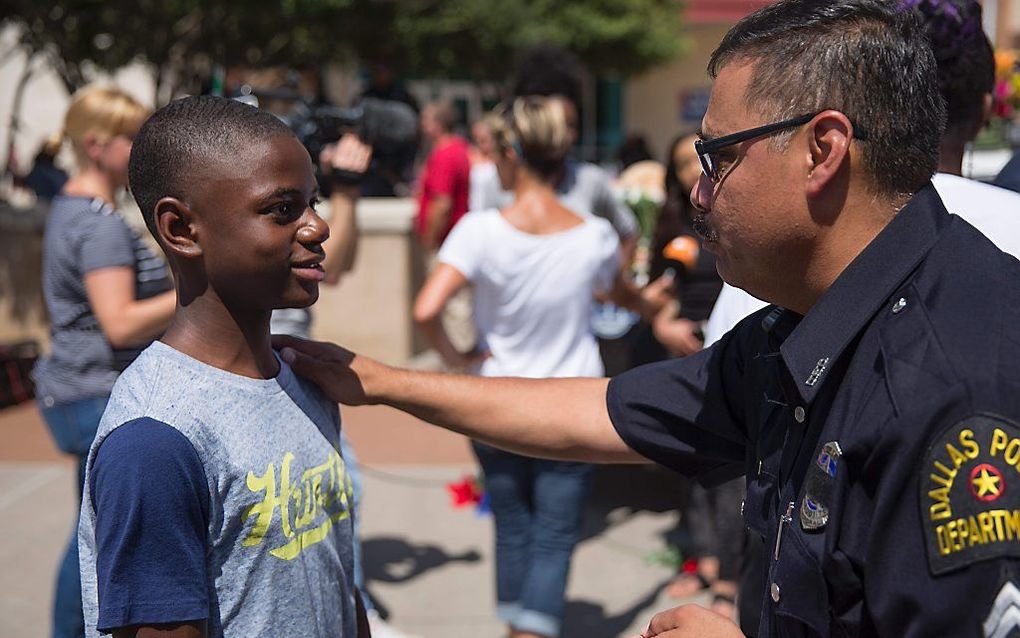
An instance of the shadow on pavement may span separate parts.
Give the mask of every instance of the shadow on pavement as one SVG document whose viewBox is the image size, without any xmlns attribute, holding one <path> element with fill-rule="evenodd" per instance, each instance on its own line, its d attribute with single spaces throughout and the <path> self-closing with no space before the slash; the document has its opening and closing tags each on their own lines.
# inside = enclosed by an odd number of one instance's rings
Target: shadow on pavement
<svg viewBox="0 0 1020 638">
<path fill-rule="evenodd" d="M 399 583 L 410 581 L 426 572 L 454 562 L 468 562 L 473 563 L 481 560 L 481 555 L 476 551 L 472 550 L 452 555 L 436 545 L 424 544 L 412 544 L 403 539 L 394 537 L 375 537 L 362 540 L 363 565 L 366 591 L 362 592 L 372 598 L 373 605 L 384 619 L 389 618 L 389 608 L 371 592 L 372 582 Z"/>
<path fill-rule="evenodd" d="M 437 545 L 416 545 L 395 537 L 374 537 L 362 541 L 362 549 L 364 560 L 365 579 L 369 582 L 401 583 L 412 580 L 424 573 L 452 562 L 477 562 L 482 558 L 477 551 L 471 550 L 459 554 L 451 555 Z"/>
<path fill-rule="evenodd" d="M 651 609 L 657 598 L 660 591 L 669 581 L 667 580 L 653 585 L 644 597 L 637 601 L 621 613 L 611 616 L 606 615 L 603 606 L 589 601 L 577 600 L 567 602 L 563 626 L 561 632 L 561 638 L 587 638 L 591 636 L 620 636 L 632 626 L 639 616 L 646 616 L 650 619 L 653 611 L 660 611 Z"/>
<path fill-rule="evenodd" d="M 623 521 L 637 511 L 647 511 L 661 513 L 678 510 L 685 502 L 689 493 L 689 482 L 678 474 L 657 466 L 649 465 L 610 465 L 597 468 L 586 508 L 581 541 L 600 535 L 609 528 Z"/>
</svg>

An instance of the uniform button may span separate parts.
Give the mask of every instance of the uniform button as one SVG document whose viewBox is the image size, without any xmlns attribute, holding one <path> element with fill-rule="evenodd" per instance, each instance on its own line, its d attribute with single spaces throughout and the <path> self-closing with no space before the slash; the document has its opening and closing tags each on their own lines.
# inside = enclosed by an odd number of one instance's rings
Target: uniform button
<svg viewBox="0 0 1020 638">
<path fill-rule="evenodd" d="M 780 599 L 780 590 L 779 585 L 773 582 L 770 588 L 770 592 L 771 598 L 774 603 L 778 603 Z"/>
<path fill-rule="evenodd" d="M 806 416 L 806 412 L 803 406 L 797 406 L 794 410 L 794 419 L 799 423 L 804 423 Z"/>
<path fill-rule="evenodd" d="M 740 507 L 740 512 L 742 517 L 744 515 L 745 505 L 745 501 L 746 500 L 742 499 Z"/>
<path fill-rule="evenodd" d="M 897 314 L 905 308 L 907 304 L 907 300 L 903 297 L 900 297 L 894 304 L 892 308 L 892 313 Z"/>
</svg>

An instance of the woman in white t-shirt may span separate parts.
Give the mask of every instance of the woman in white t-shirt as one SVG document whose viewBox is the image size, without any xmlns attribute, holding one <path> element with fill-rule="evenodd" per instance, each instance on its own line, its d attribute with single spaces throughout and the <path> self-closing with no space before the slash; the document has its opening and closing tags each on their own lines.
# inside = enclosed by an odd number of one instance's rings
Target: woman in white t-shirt
<svg viewBox="0 0 1020 638">
<path fill-rule="evenodd" d="M 425 284 L 415 304 L 415 320 L 448 366 L 488 376 L 553 377 L 602 376 L 603 368 L 589 322 L 594 293 L 611 291 L 618 273 L 619 245 L 616 233 L 605 219 L 578 215 L 559 204 L 553 184 L 569 149 L 570 139 L 560 101 L 534 97 L 520 99 L 490 122 L 497 151 L 496 165 L 504 188 L 514 193 L 514 201 L 503 210 L 473 211 L 456 225 L 438 253 L 439 264 Z M 579 536 L 583 505 L 591 475 L 590 465 L 528 458 L 475 443 L 475 450 L 485 475 L 485 483 L 496 526 L 497 611 L 514 638 L 553 637 L 559 635 L 570 557 Z M 438 320 L 445 304 L 458 290 L 470 284 L 474 286 L 474 316 L 479 342 L 471 353 L 458 352 Z"/>
</svg>

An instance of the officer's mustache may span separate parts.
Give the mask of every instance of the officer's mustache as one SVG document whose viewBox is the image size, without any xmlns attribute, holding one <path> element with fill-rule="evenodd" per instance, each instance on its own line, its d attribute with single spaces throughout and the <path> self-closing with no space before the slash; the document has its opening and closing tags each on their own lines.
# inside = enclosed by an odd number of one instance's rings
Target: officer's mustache
<svg viewBox="0 0 1020 638">
<path fill-rule="evenodd" d="M 705 214 L 698 214 L 693 219 L 693 228 L 695 232 L 707 242 L 714 242 L 718 241 L 718 234 L 707 222 Z"/>
</svg>

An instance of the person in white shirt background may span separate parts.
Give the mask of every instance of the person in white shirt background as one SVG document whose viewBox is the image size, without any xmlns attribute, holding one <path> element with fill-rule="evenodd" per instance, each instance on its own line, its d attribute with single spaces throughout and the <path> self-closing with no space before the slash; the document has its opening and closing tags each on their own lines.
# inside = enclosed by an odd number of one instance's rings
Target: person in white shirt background
<svg viewBox="0 0 1020 638">
<path fill-rule="evenodd" d="M 503 117 L 489 120 L 496 147 L 496 165 L 503 187 L 513 192 L 514 201 L 501 210 L 472 211 L 455 227 L 438 252 L 438 264 L 420 291 L 414 307 L 414 320 L 450 369 L 474 371 L 484 376 L 597 377 L 605 373 L 589 320 L 595 292 L 609 292 L 619 278 L 619 245 L 616 233 L 606 220 L 575 213 L 559 202 L 553 184 L 571 144 L 562 101 L 552 98 L 532 97 L 516 99 Z M 512 638 L 556 637 L 559 633 L 565 606 L 565 592 L 571 556 L 580 534 L 583 506 L 592 473 L 589 464 L 528 458 L 474 442 L 473 446 L 485 476 L 485 485 L 496 528 L 497 615 L 507 624 Z M 470 284 L 474 286 L 474 317 L 479 343 L 471 352 L 456 350 L 440 319 L 444 307 L 455 294 Z"/>
</svg>

